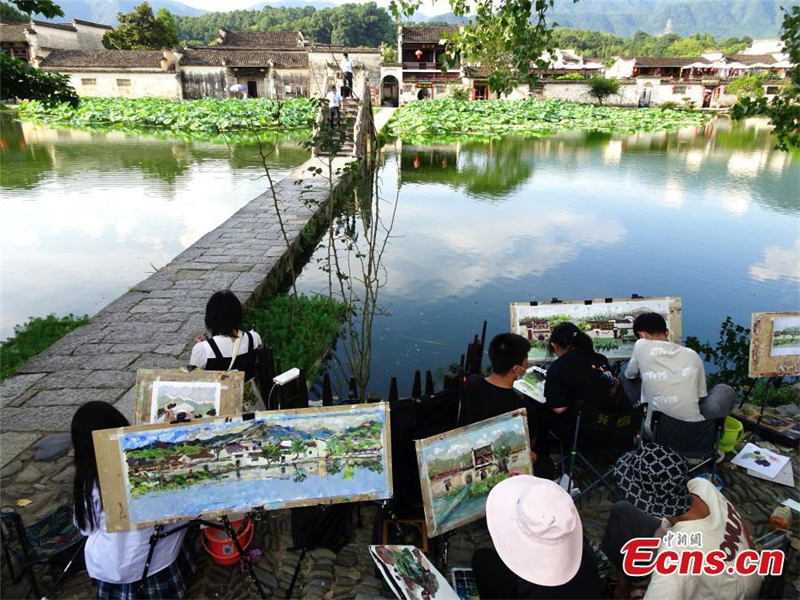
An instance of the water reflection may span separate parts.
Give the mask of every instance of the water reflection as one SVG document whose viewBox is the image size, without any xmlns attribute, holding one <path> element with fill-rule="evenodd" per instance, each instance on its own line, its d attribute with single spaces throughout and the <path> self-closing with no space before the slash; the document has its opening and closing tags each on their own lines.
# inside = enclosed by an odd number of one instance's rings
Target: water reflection
<svg viewBox="0 0 800 600">
<path fill-rule="evenodd" d="M 800 212 L 800 173 L 797 166 L 800 161 L 800 153 L 789 154 L 775 150 L 764 119 L 749 119 L 738 125 L 721 119 L 703 128 L 687 128 L 674 132 L 643 133 L 625 136 L 599 132 L 567 132 L 546 138 L 537 139 L 509 137 L 489 142 L 471 142 L 423 147 L 403 145 L 401 152 L 402 182 L 410 184 L 445 184 L 479 200 L 502 201 L 536 176 L 533 169 L 544 162 L 560 164 L 566 175 L 582 177 L 588 169 L 596 169 L 602 178 L 612 171 L 616 180 L 645 182 L 649 188 L 652 178 L 666 182 L 659 195 L 667 206 L 679 206 L 699 188 L 717 185 L 722 182 L 734 197 L 722 202 L 723 208 L 742 215 L 751 198 L 767 207 L 782 211 Z M 698 177 L 688 185 L 683 184 L 687 171 Z M 665 156 L 654 161 L 656 155 Z"/>
<path fill-rule="evenodd" d="M 190 143 L 172 139 L 141 138 L 116 132 L 105 134 L 48 128 L 6 119 L 2 123 L 0 162 L 0 200 L 3 212 L 0 230 L 3 252 L 0 327 L 0 340 L 11 334 L 14 325 L 49 312 L 91 314 L 166 263 L 267 188 L 257 149 L 253 145 Z M 277 179 L 308 157 L 297 139 L 267 140 L 271 148 L 270 163 Z"/>
<path fill-rule="evenodd" d="M 376 317 L 369 391 L 386 394 L 391 375 L 398 375 L 401 393 L 408 393 L 414 369 L 435 371 L 457 360 L 468 338 L 488 319 L 490 336 L 507 329 L 509 301 L 626 297 L 633 293 L 649 296 L 680 296 L 683 300 L 684 333 L 714 340 L 726 315 L 745 325 L 753 311 L 795 309 L 800 303 L 800 156 L 776 152 L 765 130 L 759 123 L 736 126 L 723 122 L 705 128 L 629 136 L 576 132 L 540 139 L 507 138 L 497 141 L 414 147 L 399 141 L 384 150 L 379 176 L 385 191 L 399 189 L 396 220 L 383 260 L 387 279 L 380 292 L 386 315 Z M 300 277 L 299 288 L 306 292 L 324 292 L 328 276 L 309 265 Z"/>
</svg>

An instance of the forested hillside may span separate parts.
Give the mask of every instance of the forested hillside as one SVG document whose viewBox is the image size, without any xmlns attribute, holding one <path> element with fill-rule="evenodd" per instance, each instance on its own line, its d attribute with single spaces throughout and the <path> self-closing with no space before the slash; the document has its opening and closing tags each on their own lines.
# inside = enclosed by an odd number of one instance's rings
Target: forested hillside
<svg viewBox="0 0 800 600">
<path fill-rule="evenodd" d="M 312 7 L 295 8 L 287 7 L 266 7 L 260 10 L 240 10 L 228 12 L 216 12 L 194 17 L 176 17 L 180 40 L 196 44 L 207 44 L 216 39 L 220 27 L 236 30 L 293 31 L 302 30 L 306 37 L 316 42 L 347 46 L 365 46 L 376 47 L 383 43 L 396 44 L 396 29 L 387 11 L 372 2 L 361 4 L 344 4 L 338 7 L 316 10 Z"/>
</svg>

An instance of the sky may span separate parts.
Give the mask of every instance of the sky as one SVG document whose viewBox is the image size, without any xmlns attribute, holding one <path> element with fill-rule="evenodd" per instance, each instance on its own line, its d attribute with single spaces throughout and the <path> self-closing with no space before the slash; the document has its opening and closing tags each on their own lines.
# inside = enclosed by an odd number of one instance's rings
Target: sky
<svg viewBox="0 0 800 600">
<path fill-rule="evenodd" d="M 432 16 L 448 12 L 450 11 L 447 0 L 423 0 L 422 4 L 419 10 L 423 15 Z M 211 11 L 220 10 L 220 0 L 181 0 L 183 3 L 193 7 Z M 226 0 L 224 4 L 226 10 L 248 9 L 259 3 L 257 0 Z M 336 4 L 340 4 L 358 2 L 365 2 L 370 0 L 329 0 Z M 378 5 L 388 7 L 389 0 L 375 0 Z M 313 5 L 313 1 L 308 4 Z"/>
</svg>

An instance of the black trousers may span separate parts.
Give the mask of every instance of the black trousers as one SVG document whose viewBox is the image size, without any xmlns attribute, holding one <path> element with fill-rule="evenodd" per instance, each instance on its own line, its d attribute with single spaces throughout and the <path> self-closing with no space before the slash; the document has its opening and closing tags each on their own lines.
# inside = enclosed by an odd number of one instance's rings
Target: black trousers
<svg viewBox="0 0 800 600">
<path fill-rule="evenodd" d="M 340 107 L 330 107 L 329 122 L 331 127 L 334 127 L 334 119 L 336 122 L 336 126 L 338 126 L 340 122 Z"/>
<path fill-rule="evenodd" d="M 353 72 L 344 72 L 344 78 L 346 90 L 346 95 L 343 94 L 344 97 L 349 97 L 352 95 L 353 79 Z"/>
<path fill-rule="evenodd" d="M 622 559 L 621 548 L 631 539 L 639 537 L 652 537 L 661 524 L 660 520 L 641 511 L 628 501 L 624 500 L 615 503 L 612 507 L 606 529 L 601 544 L 601 548 L 611 562 L 620 572 L 622 568 Z"/>
</svg>

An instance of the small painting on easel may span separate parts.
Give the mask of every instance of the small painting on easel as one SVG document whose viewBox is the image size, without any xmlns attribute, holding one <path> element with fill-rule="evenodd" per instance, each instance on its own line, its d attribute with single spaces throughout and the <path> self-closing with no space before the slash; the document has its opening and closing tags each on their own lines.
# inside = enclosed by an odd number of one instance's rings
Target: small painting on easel
<svg viewBox="0 0 800 600">
<path fill-rule="evenodd" d="M 151 423 L 165 423 L 238 414 L 242 412 L 244 376 L 240 371 L 213 371 L 177 369 L 139 369 L 137 373 L 137 379 L 135 393 L 136 403 L 134 417 L 134 424 Z"/>
<path fill-rule="evenodd" d="M 749 377 L 779 377 L 800 375 L 800 311 L 794 312 L 752 313 L 749 364 Z"/>
</svg>

